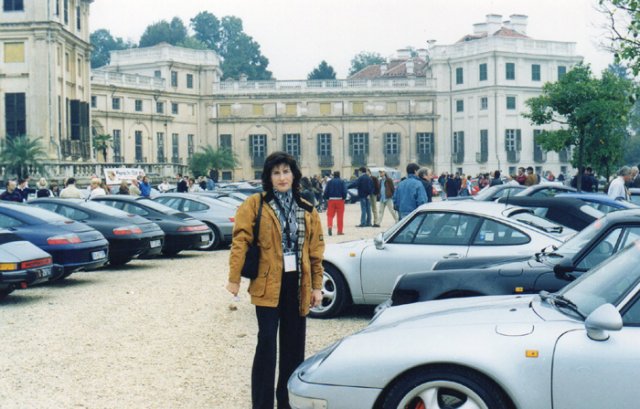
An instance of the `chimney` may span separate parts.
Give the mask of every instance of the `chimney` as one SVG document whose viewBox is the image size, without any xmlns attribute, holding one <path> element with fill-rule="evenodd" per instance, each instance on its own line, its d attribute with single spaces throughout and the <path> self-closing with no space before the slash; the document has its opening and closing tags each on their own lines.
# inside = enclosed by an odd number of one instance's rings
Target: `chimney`
<svg viewBox="0 0 640 409">
<path fill-rule="evenodd" d="M 519 14 L 514 14 L 510 15 L 511 28 L 521 34 L 526 35 L 528 19 L 528 16 Z"/>
<path fill-rule="evenodd" d="M 410 60 L 407 60 L 405 66 L 406 64 L 406 70 L 407 76 L 411 76 L 414 75 L 414 62 L 411 58 Z"/>
<path fill-rule="evenodd" d="M 411 56 L 411 51 L 408 49 L 398 49 L 397 52 L 398 59 L 402 60 L 406 60 L 410 58 Z"/>
<path fill-rule="evenodd" d="M 501 29 L 502 25 L 502 15 L 496 14 L 487 14 L 486 17 L 487 34 L 490 36 L 494 34 L 496 32 Z"/>
<path fill-rule="evenodd" d="M 473 34 L 476 35 L 480 35 L 487 34 L 487 24 L 486 22 L 484 23 L 477 23 L 473 25 Z"/>
</svg>

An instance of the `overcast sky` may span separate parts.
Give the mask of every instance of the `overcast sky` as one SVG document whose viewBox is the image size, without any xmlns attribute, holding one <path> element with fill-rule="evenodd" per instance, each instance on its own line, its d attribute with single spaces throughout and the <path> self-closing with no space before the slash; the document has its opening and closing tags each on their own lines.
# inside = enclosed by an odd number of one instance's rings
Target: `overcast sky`
<svg viewBox="0 0 640 409">
<path fill-rule="evenodd" d="M 472 33 L 474 23 L 484 22 L 486 14 L 501 14 L 506 21 L 512 13 L 528 15 L 527 35 L 534 39 L 576 42 L 578 54 L 591 64 L 594 72 L 598 73 L 613 61 L 611 55 L 600 48 L 598 42 L 603 36 L 603 19 L 596 9 L 597 0 L 321 0 L 95 0 L 91 6 L 91 31 L 101 28 L 109 29 L 113 36 L 138 42 L 141 35 L 149 24 L 179 16 L 187 26 L 191 18 L 201 11 L 207 10 L 219 18 L 230 15 L 241 18 L 244 24 L 244 31 L 260 44 L 262 53 L 269 59 L 269 68 L 276 79 L 303 79 L 324 59 L 336 70 L 338 78 L 346 78 L 352 57 L 362 51 L 376 52 L 387 58 L 403 47 L 424 48 L 427 40 L 434 39 L 441 45 L 454 43 L 466 34 Z"/>
</svg>

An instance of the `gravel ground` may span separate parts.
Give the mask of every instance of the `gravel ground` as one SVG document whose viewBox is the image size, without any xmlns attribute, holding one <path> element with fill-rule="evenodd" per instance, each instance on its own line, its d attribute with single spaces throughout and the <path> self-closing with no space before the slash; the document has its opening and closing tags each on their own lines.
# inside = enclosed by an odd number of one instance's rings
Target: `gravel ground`
<svg viewBox="0 0 640 409">
<path fill-rule="evenodd" d="M 16 291 L 0 303 L 0 408 L 250 408 L 250 372 L 257 330 L 254 309 L 246 292 L 246 282 L 242 284 L 240 302 L 234 302 L 224 288 L 227 279 L 229 249 L 210 252 L 185 252 L 172 259 L 135 260 L 120 268 L 106 268 L 92 272 L 75 273 L 62 283 Z M 352 308 L 345 316 L 330 320 L 308 319 L 307 357 L 336 340 L 365 327 L 373 311 L 369 308 Z M 373 236 L 394 222 L 387 212 L 382 228 L 354 228 L 359 221 L 359 204 L 346 205 L 345 220 L 345 236 L 325 236 L 328 243 Z M 322 222 L 326 227 L 326 213 L 321 213 Z"/>
</svg>

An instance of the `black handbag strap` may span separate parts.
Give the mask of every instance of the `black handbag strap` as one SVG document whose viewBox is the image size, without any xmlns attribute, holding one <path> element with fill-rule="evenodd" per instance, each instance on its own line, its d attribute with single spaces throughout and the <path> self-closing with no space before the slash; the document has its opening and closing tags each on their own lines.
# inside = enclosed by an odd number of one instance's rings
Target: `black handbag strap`
<svg viewBox="0 0 640 409">
<path fill-rule="evenodd" d="M 262 193 L 259 193 L 260 197 L 260 204 L 258 212 L 253 229 L 253 242 L 255 245 L 258 241 L 259 229 L 263 204 L 263 197 Z"/>
</svg>

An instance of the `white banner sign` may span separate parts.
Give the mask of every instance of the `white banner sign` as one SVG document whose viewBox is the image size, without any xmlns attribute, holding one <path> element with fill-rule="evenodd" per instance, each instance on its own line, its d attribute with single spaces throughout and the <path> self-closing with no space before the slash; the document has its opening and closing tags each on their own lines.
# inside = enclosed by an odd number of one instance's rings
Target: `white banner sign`
<svg viewBox="0 0 640 409">
<path fill-rule="evenodd" d="M 140 168 L 105 168 L 104 171 L 106 183 L 109 185 L 119 185 L 123 181 L 129 181 L 135 179 L 139 176 L 144 176 L 145 172 Z"/>
</svg>

